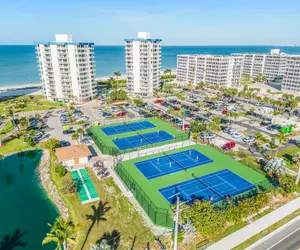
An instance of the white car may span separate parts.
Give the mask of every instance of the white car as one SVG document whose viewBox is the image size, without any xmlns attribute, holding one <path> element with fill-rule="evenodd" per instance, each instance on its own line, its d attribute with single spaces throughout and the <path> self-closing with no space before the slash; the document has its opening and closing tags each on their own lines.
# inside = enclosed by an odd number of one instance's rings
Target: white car
<svg viewBox="0 0 300 250">
<path fill-rule="evenodd" d="M 238 133 L 236 130 L 233 129 L 229 130 L 228 134 L 229 133 L 231 135 L 236 134 L 234 133 Z"/>
<path fill-rule="evenodd" d="M 251 136 L 243 138 L 243 141 L 247 143 L 250 143 L 255 141 L 257 139 L 254 137 Z"/>
<path fill-rule="evenodd" d="M 242 134 L 238 132 L 234 133 L 232 135 L 233 138 L 238 138 L 243 137 L 243 134 Z"/>
</svg>

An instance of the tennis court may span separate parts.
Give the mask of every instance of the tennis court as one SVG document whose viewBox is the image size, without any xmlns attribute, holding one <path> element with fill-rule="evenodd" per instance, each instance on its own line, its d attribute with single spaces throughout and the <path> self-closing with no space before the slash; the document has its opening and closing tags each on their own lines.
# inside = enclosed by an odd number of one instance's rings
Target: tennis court
<svg viewBox="0 0 300 250">
<path fill-rule="evenodd" d="M 108 136 L 125 133 L 130 132 L 147 129 L 156 127 L 155 125 L 148 121 L 140 121 L 142 122 L 125 123 L 124 121 L 124 124 L 111 126 L 102 128 L 100 129 Z"/>
<path fill-rule="evenodd" d="M 123 138 L 118 138 L 113 140 L 113 142 L 120 150 L 124 150 L 134 148 L 142 147 L 151 144 L 174 140 L 176 138 L 175 137 L 164 131 L 156 131 L 158 132 L 153 132 L 149 133 L 141 134 L 138 133 L 137 135 Z"/>
<path fill-rule="evenodd" d="M 183 182 L 167 187 L 160 189 L 159 192 L 166 198 L 171 205 L 176 202 L 177 193 L 182 201 L 192 202 L 196 199 L 211 201 L 213 203 L 217 202 L 244 192 L 252 189 L 257 188 L 255 186 L 246 180 L 227 169 L 226 169 L 209 174 L 197 178 L 194 174 L 192 179 Z"/>
<path fill-rule="evenodd" d="M 212 160 L 195 149 L 190 149 L 192 150 L 188 150 L 172 154 L 163 153 L 163 156 L 155 158 L 140 162 L 134 163 L 134 164 L 143 174 L 148 180 L 180 171 L 184 170 L 205 164 L 212 162 L 214 161 Z"/>
</svg>

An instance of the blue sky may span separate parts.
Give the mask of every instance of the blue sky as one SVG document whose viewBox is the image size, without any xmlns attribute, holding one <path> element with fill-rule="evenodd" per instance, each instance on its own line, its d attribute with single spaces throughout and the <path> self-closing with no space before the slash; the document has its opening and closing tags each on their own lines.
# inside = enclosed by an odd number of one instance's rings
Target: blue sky
<svg viewBox="0 0 300 250">
<path fill-rule="evenodd" d="M 234 45 L 289 44 L 300 44 L 300 0 L 172 0 L 140 0 L 52 0 L 0 0 L 0 44 L 31 44 L 37 41 L 53 41 L 55 33 L 72 33 L 74 41 L 91 41 L 101 45 L 122 45 L 124 38 L 130 38 L 135 37 L 138 31 L 150 31 L 154 37 L 163 39 L 163 44 L 168 45 Z"/>
</svg>

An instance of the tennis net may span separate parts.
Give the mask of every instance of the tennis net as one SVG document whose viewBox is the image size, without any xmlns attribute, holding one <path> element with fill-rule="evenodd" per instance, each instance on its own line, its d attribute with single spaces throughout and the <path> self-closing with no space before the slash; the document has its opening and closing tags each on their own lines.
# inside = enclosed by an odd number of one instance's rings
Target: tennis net
<svg viewBox="0 0 300 250">
<path fill-rule="evenodd" d="M 162 153 L 178 165 L 186 171 L 188 169 L 177 161 L 175 160 L 171 157 L 171 156 L 164 152 Z"/>
<path fill-rule="evenodd" d="M 137 134 L 147 141 L 151 144 L 153 144 L 153 142 L 151 141 L 142 134 L 141 135 L 138 131 Z"/>
<path fill-rule="evenodd" d="M 197 177 L 196 175 L 192 173 L 192 176 L 196 179 L 201 183 L 207 187 L 209 189 L 215 193 L 219 196 L 225 198 L 224 195 L 223 195 L 213 188 L 203 181 L 202 182 L 201 178 Z"/>
<path fill-rule="evenodd" d="M 128 123 L 125 122 L 123 123 L 133 131 L 136 131 L 136 129 L 135 129 L 128 124 Z"/>
</svg>

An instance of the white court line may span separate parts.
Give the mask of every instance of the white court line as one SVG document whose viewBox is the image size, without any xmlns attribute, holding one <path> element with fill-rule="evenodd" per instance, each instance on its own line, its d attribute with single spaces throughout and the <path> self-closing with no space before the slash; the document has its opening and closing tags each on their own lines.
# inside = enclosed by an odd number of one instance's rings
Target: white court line
<svg viewBox="0 0 300 250">
<path fill-rule="evenodd" d="M 222 178 L 218 175 L 216 176 L 221 179 L 224 183 L 226 183 L 232 187 L 236 190 L 239 191 L 236 187 L 232 185 L 227 181 Z"/>
</svg>

